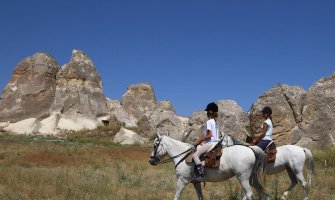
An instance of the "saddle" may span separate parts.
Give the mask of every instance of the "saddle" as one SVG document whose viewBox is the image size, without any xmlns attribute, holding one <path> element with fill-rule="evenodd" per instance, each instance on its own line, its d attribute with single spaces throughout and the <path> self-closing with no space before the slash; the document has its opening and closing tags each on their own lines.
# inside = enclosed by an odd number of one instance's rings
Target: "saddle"
<svg viewBox="0 0 335 200">
<path fill-rule="evenodd" d="M 220 159 L 222 155 L 222 147 L 221 142 L 217 142 L 219 143 L 213 144 L 213 145 L 206 153 L 201 156 L 200 155 L 200 160 L 205 162 L 205 167 L 210 168 L 219 168 L 220 164 Z"/>
<path fill-rule="evenodd" d="M 273 162 L 274 162 L 276 158 L 276 154 L 277 152 L 275 143 L 272 140 L 265 149 L 264 151 L 267 157 L 267 159 L 266 157 L 268 163 Z"/>
<path fill-rule="evenodd" d="M 205 159 L 205 167 L 210 168 L 219 168 L 220 164 L 220 159 L 222 155 L 222 146 L 220 142 L 220 145 L 217 144 L 204 155 Z"/>
</svg>

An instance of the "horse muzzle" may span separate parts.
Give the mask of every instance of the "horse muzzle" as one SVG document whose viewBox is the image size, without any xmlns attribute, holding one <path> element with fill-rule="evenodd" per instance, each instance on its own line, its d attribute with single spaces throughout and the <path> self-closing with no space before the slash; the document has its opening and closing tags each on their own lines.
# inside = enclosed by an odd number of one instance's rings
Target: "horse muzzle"
<svg viewBox="0 0 335 200">
<path fill-rule="evenodd" d="M 154 166 L 158 165 L 159 162 L 159 158 L 152 156 L 151 156 L 149 160 L 149 163 Z"/>
</svg>

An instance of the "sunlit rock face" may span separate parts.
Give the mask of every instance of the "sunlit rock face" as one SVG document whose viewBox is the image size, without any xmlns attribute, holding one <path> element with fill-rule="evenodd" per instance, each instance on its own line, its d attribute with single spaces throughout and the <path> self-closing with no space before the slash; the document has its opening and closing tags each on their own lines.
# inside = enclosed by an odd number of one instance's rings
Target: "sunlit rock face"
<svg viewBox="0 0 335 200">
<path fill-rule="evenodd" d="M 57 85 L 55 95 L 55 100 L 52 109 L 55 112 L 59 112 L 62 116 L 58 125 L 59 128 L 64 129 L 71 129 L 71 124 L 76 124 L 80 123 L 78 119 L 84 120 L 88 122 L 78 126 L 73 126 L 75 131 L 82 128 L 89 129 L 94 129 L 97 125 L 96 121 L 100 116 L 109 115 L 107 104 L 107 100 L 103 94 L 102 83 L 101 79 L 94 65 L 87 55 L 83 51 L 74 50 L 72 54 L 71 60 L 68 64 L 64 65 L 57 75 Z M 84 124 L 88 124 L 85 128 Z"/>
<path fill-rule="evenodd" d="M 145 83 L 142 83 L 138 84 L 129 86 L 126 92 L 122 97 L 121 100 L 121 104 L 123 108 L 124 108 L 126 112 L 132 115 L 137 119 L 141 119 L 142 117 L 150 115 L 154 109 L 154 108 L 156 104 L 156 99 L 153 88 L 150 84 Z"/>
<path fill-rule="evenodd" d="M 270 106 L 272 110 L 272 120 L 274 125 L 273 134 L 273 138 L 278 145 L 288 144 L 292 144 L 297 142 L 296 134 L 301 134 L 300 128 L 298 124 L 302 121 L 302 102 L 301 100 L 306 93 L 303 88 L 295 86 L 280 85 L 274 87 L 270 89 L 260 96 L 256 102 L 252 105 L 249 117 L 250 117 L 250 130 L 252 135 L 260 133 L 260 128 L 264 121 L 261 111 L 265 106 Z"/>
<path fill-rule="evenodd" d="M 122 107 L 130 116 L 134 116 L 137 121 L 137 129 L 140 134 L 146 137 L 151 138 L 157 133 L 164 135 L 168 135 L 173 138 L 178 139 L 182 139 L 185 129 L 188 119 L 181 117 L 177 116 L 174 109 L 172 105 L 169 101 L 157 101 L 153 88 L 150 84 L 146 83 L 140 83 L 133 85 L 129 86 L 126 92 L 122 97 L 121 102 L 120 101 Z"/>
<path fill-rule="evenodd" d="M 279 145 L 290 144 L 294 144 L 305 147 L 320 147 L 326 145 L 335 145 L 335 95 L 335 73 L 329 77 L 321 79 L 306 91 L 302 88 L 297 86 L 280 85 L 270 89 L 260 96 L 258 100 L 252 106 L 250 114 L 250 121 L 251 133 L 254 134 L 259 133 L 259 128 L 264 121 L 260 112 L 264 106 L 270 106 L 273 111 L 272 118 L 274 123 L 273 138 L 277 143 Z"/>
<path fill-rule="evenodd" d="M 308 146 L 315 145 L 319 147 L 328 144 L 335 146 L 335 73 L 329 77 L 323 78 L 316 82 L 313 86 L 308 89 L 305 96 L 302 101 L 303 105 L 302 112 L 302 121 L 300 124 L 304 134 L 301 134 L 301 138 L 298 144 Z"/>
<path fill-rule="evenodd" d="M 10 81 L 4 89 L 2 95 L 0 102 L 0 122 L 3 121 L 18 122 L 18 121 L 30 118 L 40 118 L 49 113 L 50 108 L 54 101 L 56 85 L 56 77 L 60 68 L 55 59 L 51 56 L 45 53 L 37 53 L 32 56 L 25 59 L 16 66 Z"/>
<path fill-rule="evenodd" d="M 206 111 L 196 111 L 189 117 L 182 117 L 177 115 L 172 104 L 168 101 L 157 101 L 152 85 L 145 83 L 130 85 L 120 101 L 107 99 L 103 93 L 102 81 L 93 63 L 84 51 L 73 50 L 70 62 L 61 67 L 53 57 L 46 53 L 39 52 L 25 59 L 18 63 L 9 82 L 3 90 L 0 100 L 0 129 L 17 134 L 58 134 L 65 130 L 71 130 L 78 131 L 84 129 L 93 129 L 100 125 L 116 125 L 121 126 L 121 131 L 118 135 L 124 144 L 128 143 L 127 139 L 141 143 L 153 138 L 157 133 L 188 142 L 192 142 L 204 134 L 204 125 L 207 119 Z M 320 147 L 326 145 L 335 145 L 335 73 L 330 76 L 319 80 L 306 91 L 300 86 L 278 85 L 271 88 L 260 96 L 252 106 L 249 112 L 244 112 L 237 102 L 230 100 L 221 100 L 216 102 L 219 107 L 219 115 L 217 119 L 217 123 L 220 131 L 233 135 L 244 141 L 247 136 L 253 136 L 260 133 L 260 127 L 264 121 L 260 112 L 264 106 L 270 106 L 273 111 L 272 117 L 274 125 L 273 138 L 277 145 L 294 144 L 305 147 Z"/>
<path fill-rule="evenodd" d="M 8 122 L 6 126 L 8 130 L 15 133 L 22 124 L 26 127 L 31 124 L 30 130 L 35 133 L 48 134 L 57 134 L 59 130 L 63 129 L 70 130 L 93 129 L 100 123 L 98 119 L 106 115 L 108 119 L 109 112 L 107 106 L 107 101 L 103 93 L 101 79 L 92 62 L 83 51 L 74 50 L 70 62 L 61 68 L 53 57 L 45 53 L 37 53 L 32 56 L 25 59 L 18 64 L 15 69 L 12 78 L 3 91 L 0 102 L 0 122 Z M 16 123 L 31 118 L 35 119 L 34 123 Z"/>
<path fill-rule="evenodd" d="M 247 136 L 249 135 L 248 129 L 249 127 L 249 121 L 248 114 L 233 100 L 221 100 L 215 103 L 219 106 L 218 118 L 216 120 L 217 125 L 220 133 L 219 134 L 223 133 L 230 134 L 241 140 L 245 141 Z M 188 126 L 186 129 L 186 133 L 184 136 L 184 140 L 190 142 L 194 141 L 195 139 L 200 137 L 204 135 L 205 131 L 205 124 L 208 119 L 206 111 L 194 111 L 188 122 Z"/>
</svg>

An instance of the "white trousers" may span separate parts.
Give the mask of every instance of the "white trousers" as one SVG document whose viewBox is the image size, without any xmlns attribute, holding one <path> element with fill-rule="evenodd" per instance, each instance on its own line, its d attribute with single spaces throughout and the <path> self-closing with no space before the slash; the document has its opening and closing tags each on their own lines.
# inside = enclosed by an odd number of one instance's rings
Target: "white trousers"
<svg viewBox="0 0 335 200">
<path fill-rule="evenodd" d="M 192 157 L 194 161 L 197 164 L 195 165 L 201 164 L 201 162 L 199 158 L 201 155 L 205 153 L 211 148 L 212 144 L 213 143 L 206 143 L 202 145 L 198 145 L 197 148 L 196 152 L 194 153 Z"/>
</svg>

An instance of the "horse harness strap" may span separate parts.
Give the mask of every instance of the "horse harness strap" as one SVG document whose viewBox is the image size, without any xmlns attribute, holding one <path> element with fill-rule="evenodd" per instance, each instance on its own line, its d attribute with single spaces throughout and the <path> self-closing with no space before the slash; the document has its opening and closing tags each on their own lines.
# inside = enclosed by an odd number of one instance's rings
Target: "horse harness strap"
<svg viewBox="0 0 335 200">
<path fill-rule="evenodd" d="M 170 162 L 175 158 L 177 158 L 186 153 L 187 153 L 175 166 L 175 168 L 184 160 L 192 153 L 192 149 L 193 151 L 195 147 L 192 147 L 183 152 L 175 156 L 169 158 L 158 163 L 163 164 Z"/>
<path fill-rule="evenodd" d="M 177 166 L 189 156 L 192 152 L 191 150 L 190 152 L 185 155 L 175 166 L 176 169 L 177 167 Z"/>
</svg>

